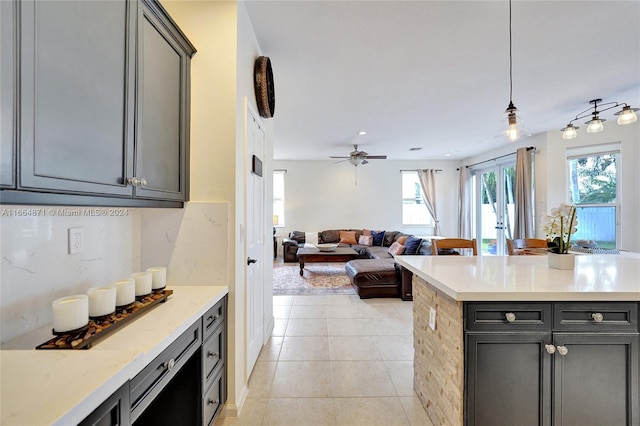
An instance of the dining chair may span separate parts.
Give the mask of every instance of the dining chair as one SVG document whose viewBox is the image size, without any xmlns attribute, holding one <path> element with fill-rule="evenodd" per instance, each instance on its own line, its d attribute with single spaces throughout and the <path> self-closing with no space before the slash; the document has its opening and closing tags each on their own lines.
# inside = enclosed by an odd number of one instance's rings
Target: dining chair
<svg viewBox="0 0 640 426">
<path fill-rule="evenodd" d="M 432 239 L 432 255 L 439 255 L 438 250 L 441 249 L 472 249 L 473 255 L 477 255 L 477 245 L 475 239 L 446 238 L 442 239 Z"/>
<path fill-rule="evenodd" d="M 521 239 L 506 239 L 508 254 L 511 255 L 543 255 L 547 254 L 547 241 L 543 239 L 527 238 Z"/>
</svg>

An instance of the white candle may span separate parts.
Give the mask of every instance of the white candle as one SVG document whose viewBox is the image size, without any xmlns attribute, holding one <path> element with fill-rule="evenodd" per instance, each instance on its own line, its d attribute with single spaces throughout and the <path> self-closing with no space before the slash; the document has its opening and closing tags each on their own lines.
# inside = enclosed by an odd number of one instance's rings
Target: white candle
<svg viewBox="0 0 640 426">
<path fill-rule="evenodd" d="M 117 291 L 115 286 L 109 286 L 107 287 L 93 287 L 88 290 L 89 306 L 89 317 L 99 317 L 111 314 L 115 311 Z"/>
<path fill-rule="evenodd" d="M 150 267 L 145 271 L 151 272 L 152 276 L 152 289 L 163 289 L 166 285 L 166 267 Z"/>
<path fill-rule="evenodd" d="M 135 280 L 132 278 L 125 278 L 127 279 L 118 280 L 111 283 L 116 289 L 116 306 L 125 306 L 130 304 L 135 301 Z"/>
<path fill-rule="evenodd" d="M 88 322 L 88 295 L 74 295 L 57 299 L 52 302 L 53 314 L 53 327 L 55 332 L 66 332 L 84 327 Z"/>
<path fill-rule="evenodd" d="M 135 296 L 142 296 L 151 293 L 152 289 L 152 274 L 149 272 L 138 272 L 130 275 L 135 281 Z"/>
</svg>

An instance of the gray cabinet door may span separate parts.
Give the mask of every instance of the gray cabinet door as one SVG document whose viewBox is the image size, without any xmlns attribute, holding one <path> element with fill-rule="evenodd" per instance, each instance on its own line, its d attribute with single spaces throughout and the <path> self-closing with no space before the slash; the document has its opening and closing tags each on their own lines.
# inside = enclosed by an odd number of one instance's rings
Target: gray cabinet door
<svg viewBox="0 0 640 426">
<path fill-rule="evenodd" d="M 140 38 L 142 55 L 138 62 L 140 77 L 139 83 L 138 124 L 136 143 L 135 175 L 146 183 L 135 188 L 135 197 L 154 198 L 173 200 L 185 200 L 187 195 L 187 175 L 189 96 L 190 57 L 195 51 L 166 14 L 159 3 L 144 1 L 140 21 Z"/>
<path fill-rule="evenodd" d="M 466 424 L 481 426 L 510 426 L 514 425 L 525 426 L 551 425 L 551 355 L 546 352 L 545 345 L 551 343 L 551 333 L 521 333 L 504 333 L 489 334 L 485 333 L 468 333 L 466 341 L 466 384 L 467 391 Z"/>
<path fill-rule="evenodd" d="M 21 2 L 20 36 L 21 104 L 21 134 L 18 187 L 25 189 L 41 189 L 54 192 L 132 195 L 132 188 L 126 184 L 126 179 L 133 169 L 133 159 L 135 83 L 135 25 L 137 17 L 137 3 L 124 0 L 100 1 L 96 0 L 74 1 L 34 1 L 26 0 Z"/>
<path fill-rule="evenodd" d="M 0 103 L 0 186 L 4 188 L 15 188 L 15 146 L 16 142 L 15 133 L 15 79 L 16 51 L 15 46 L 14 21 L 16 14 L 17 3 L 13 1 L 0 1 Z"/>
<path fill-rule="evenodd" d="M 563 357 L 558 350 L 555 355 L 554 364 L 554 425 L 578 425 L 582 426 L 621 425 L 629 426 L 639 424 L 638 370 L 639 366 L 638 349 L 638 335 L 612 334 L 589 334 L 555 333 L 554 338 L 555 345 L 565 347 L 568 352 Z"/>
</svg>

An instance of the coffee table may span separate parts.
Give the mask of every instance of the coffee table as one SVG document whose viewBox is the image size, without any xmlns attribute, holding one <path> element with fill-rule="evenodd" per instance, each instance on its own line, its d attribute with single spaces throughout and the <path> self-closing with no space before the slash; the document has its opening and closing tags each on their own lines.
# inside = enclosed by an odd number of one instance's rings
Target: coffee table
<svg viewBox="0 0 640 426">
<path fill-rule="evenodd" d="M 300 269 L 300 274 L 302 277 L 305 263 L 314 263 L 337 262 L 348 262 L 348 261 L 356 258 L 358 254 L 355 250 L 349 247 L 338 247 L 333 251 L 321 251 L 316 248 L 310 248 L 307 247 L 303 248 L 298 248 L 297 255 L 299 259 Z"/>
</svg>

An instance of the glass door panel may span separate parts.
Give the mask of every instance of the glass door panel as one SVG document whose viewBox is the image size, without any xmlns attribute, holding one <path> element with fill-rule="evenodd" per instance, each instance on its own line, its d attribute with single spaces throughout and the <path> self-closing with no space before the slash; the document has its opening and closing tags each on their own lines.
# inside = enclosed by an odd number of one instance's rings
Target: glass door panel
<svg viewBox="0 0 640 426">
<path fill-rule="evenodd" d="M 476 211 L 476 237 L 478 245 L 478 250 L 481 255 L 506 255 L 506 238 L 512 238 L 513 230 L 515 197 L 514 193 L 515 173 L 515 168 L 513 164 L 504 164 L 476 172 L 476 198 L 477 202 Z"/>
</svg>

